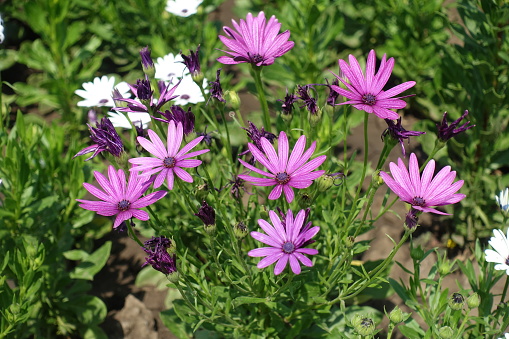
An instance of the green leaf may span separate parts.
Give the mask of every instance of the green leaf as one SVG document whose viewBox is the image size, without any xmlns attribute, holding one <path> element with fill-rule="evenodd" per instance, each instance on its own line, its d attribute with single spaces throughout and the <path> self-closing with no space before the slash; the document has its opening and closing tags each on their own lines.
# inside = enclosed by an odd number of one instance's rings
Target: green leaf
<svg viewBox="0 0 509 339">
<path fill-rule="evenodd" d="M 176 336 L 181 339 L 191 338 L 191 328 L 179 318 L 173 309 L 171 309 L 160 312 L 160 316 L 161 320 L 166 327 Z"/>
<path fill-rule="evenodd" d="M 247 297 L 238 297 L 234 299 L 232 304 L 235 307 L 239 306 L 243 304 L 249 304 L 264 303 L 269 301 L 265 298 Z"/>
<path fill-rule="evenodd" d="M 78 279 L 93 280 L 94 275 L 98 273 L 102 269 L 106 263 L 109 257 L 111 249 L 111 241 L 108 241 L 92 254 L 85 258 L 83 258 L 79 265 L 70 274 L 71 278 Z"/>
</svg>

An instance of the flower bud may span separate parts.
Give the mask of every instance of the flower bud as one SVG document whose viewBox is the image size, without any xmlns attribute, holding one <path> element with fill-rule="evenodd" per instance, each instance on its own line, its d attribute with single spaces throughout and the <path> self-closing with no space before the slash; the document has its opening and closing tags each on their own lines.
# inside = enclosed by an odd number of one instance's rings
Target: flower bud
<svg viewBox="0 0 509 339">
<path fill-rule="evenodd" d="M 231 90 L 229 90 L 225 92 L 224 96 L 225 100 L 229 103 L 230 107 L 235 111 L 238 111 L 240 107 L 241 102 L 240 98 L 237 93 L 238 92 Z"/>
<path fill-rule="evenodd" d="M 424 255 L 424 251 L 420 245 L 417 247 L 412 247 L 410 251 L 410 255 L 413 260 L 415 261 L 419 261 L 423 259 Z"/>
<path fill-rule="evenodd" d="M 140 54 L 142 62 L 142 67 L 143 71 L 149 78 L 153 78 L 155 75 L 155 68 L 151 55 L 150 49 L 146 45 L 140 52 Z"/>
<path fill-rule="evenodd" d="M 443 257 L 439 262 L 438 268 L 438 272 L 441 276 L 445 276 L 451 273 L 452 273 L 452 267 L 454 263 L 455 262 L 450 262 L 447 258 Z"/>
<path fill-rule="evenodd" d="M 378 188 L 380 186 L 384 183 L 383 179 L 380 175 L 380 170 L 378 170 L 374 172 L 372 176 L 372 181 L 374 188 Z"/>
<path fill-rule="evenodd" d="M 348 248 L 352 248 L 354 246 L 355 242 L 355 238 L 352 236 L 348 236 L 345 240 L 345 246 Z"/>
<path fill-rule="evenodd" d="M 480 304 L 481 300 L 479 295 L 476 293 L 474 293 L 468 297 L 466 301 L 468 308 L 471 309 L 477 308 Z"/>
<path fill-rule="evenodd" d="M 367 336 L 373 334 L 375 329 L 375 325 L 372 319 L 364 316 L 356 315 L 353 320 L 352 324 L 357 333 L 362 336 Z"/>
<path fill-rule="evenodd" d="M 443 326 L 445 327 L 441 327 L 438 332 L 439 332 L 439 337 L 442 339 L 448 339 L 453 338 L 454 334 L 454 332 L 452 328 L 448 326 Z"/>
<path fill-rule="evenodd" d="M 245 237 L 248 233 L 247 226 L 242 222 L 238 222 L 234 227 L 234 235 L 239 239 L 241 239 Z"/>
<path fill-rule="evenodd" d="M 392 323 L 397 324 L 403 322 L 405 319 L 405 315 L 403 311 L 398 307 L 397 306 L 390 312 L 389 317 L 389 319 Z"/>
<path fill-rule="evenodd" d="M 448 303 L 449 307 L 454 310 L 461 310 L 463 307 L 465 303 L 465 299 L 463 295 L 460 293 L 455 292 L 455 293 L 451 294 L 453 295 L 449 298 Z"/>
<path fill-rule="evenodd" d="M 319 108 L 318 107 L 316 113 L 310 113 L 309 116 L 309 121 L 311 126 L 315 126 L 321 121 L 322 117 L 322 110 Z"/>
<path fill-rule="evenodd" d="M 263 219 L 267 219 L 269 217 L 267 207 L 265 205 L 261 205 L 260 218 Z"/>
<path fill-rule="evenodd" d="M 315 183 L 317 184 L 318 189 L 320 192 L 324 192 L 330 188 L 334 183 L 334 177 L 328 174 L 325 174 L 319 177 L 320 178 L 315 179 Z"/>
</svg>

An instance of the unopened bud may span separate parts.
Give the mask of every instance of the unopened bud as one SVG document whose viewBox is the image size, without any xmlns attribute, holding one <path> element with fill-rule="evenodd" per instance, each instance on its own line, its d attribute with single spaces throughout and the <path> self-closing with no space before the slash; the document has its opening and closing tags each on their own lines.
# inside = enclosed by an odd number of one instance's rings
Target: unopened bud
<svg viewBox="0 0 509 339">
<path fill-rule="evenodd" d="M 466 302 L 469 309 L 473 309 L 478 307 L 479 306 L 481 301 L 479 295 L 476 293 L 474 293 L 468 297 Z"/>
<path fill-rule="evenodd" d="M 242 222 L 238 222 L 234 227 L 234 235 L 239 239 L 241 239 L 245 237 L 248 233 L 247 226 Z"/>
<path fill-rule="evenodd" d="M 322 111 L 319 107 L 316 112 L 317 113 L 310 113 L 309 116 L 309 121 L 311 126 L 315 126 L 321 121 L 322 117 Z"/>
<path fill-rule="evenodd" d="M 439 337 L 442 339 L 448 339 L 453 338 L 454 334 L 454 331 L 451 327 L 447 326 L 443 326 L 445 327 L 441 327 L 438 332 L 439 332 Z"/>
<path fill-rule="evenodd" d="M 374 172 L 372 176 L 372 181 L 374 188 L 378 188 L 380 186 L 384 183 L 383 179 L 380 175 L 380 170 L 378 170 Z"/>
<path fill-rule="evenodd" d="M 229 90 L 225 92 L 224 97 L 227 102 L 233 110 L 238 111 L 240 107 L 241 102 L 240 98 L 237 93 L 238 92 L 231 90 Z"/>
<path fill-rule="evenodd" d="M 390 321 L 395 324 L 397 324 L 402 322 L 405 320 L 405 316 L 403 311 L 398 307 L 397 306 L 390 312 L 389 317 Z"/>
<path fill-rule="evenodd" d="M 320 178 L 315 179 L 318 189 L 320 192 L 324 192 L 330 188 L 334 183 L 334 177 L 328 174 L 325 174 L 319 177 Z"/>
<path fill-rule="evenodd" d="M 413 260 L 415 261 L 419 261 L 423 259 L 424 255 L 424 251 L 420 245 L 417 247 L 412 247 L 410 251 L 410 255 Z"/>
<path fill-rule="evenodd" d="M 465 300 L 464 296 L 460 293 L 455 292 L 455 293 L 451 294 L 453 295 L 449 298 L 448 303 L 449 307 L 454 310 L 460 310 L 463 308 L 465 301 Z"/>
<path fill-rule="evenodd" d="M 195 191 L 195 196 L 197 200 L 203 200 L 207 197 L 209 190 L 207 182 L 204 182 L 203 184 L 196 186 Z"/>
<path fill-rule="evenodd" d="M 367 336 L 373 334 L 373 333 L 375 329 L 375 325 L 372 319 L 371 318 L 357 315 L 353 319 L 352 324 L 357 333 L 362 336 Z"/>
</svg>

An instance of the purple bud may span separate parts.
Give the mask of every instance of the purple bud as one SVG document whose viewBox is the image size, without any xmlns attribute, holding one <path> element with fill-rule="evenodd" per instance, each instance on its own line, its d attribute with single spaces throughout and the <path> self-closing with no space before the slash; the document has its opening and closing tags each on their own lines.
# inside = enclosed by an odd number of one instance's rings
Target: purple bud
<svg viewBox="0 0 509 339">
<path fill-rule="evenodd" d="M 467 126 L 471 122 L 468 121 L 459 127 L 458 126 L 461 121 L 469 114 L 468 110 L 465 110 L 462 116 L 458 119 L 453 122 L 449 125 L 446 120 L 447 112 L 444 113 L 443 118 L 440 124 L 436 124 L 438 131 L 438 136 L 439 140 L 445 142 L 454 137 L 458 134 L 463 132 L 477 125 L 473 125 Z"/>
</svg>

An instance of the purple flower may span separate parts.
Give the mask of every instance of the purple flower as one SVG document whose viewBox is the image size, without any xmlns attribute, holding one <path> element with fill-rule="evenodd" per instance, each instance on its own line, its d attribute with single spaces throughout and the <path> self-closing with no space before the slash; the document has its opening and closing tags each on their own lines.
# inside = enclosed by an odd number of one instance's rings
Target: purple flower
<svg viewBox="0 0 509 339">
<path fill-rule="evenodd" d="M 306 138 L 304 135 L 299 138 L 289 157 L 289 144 L 285 132 L 280 132 L 277 153 L 267 138 L 261 136 L 261 150 L 252 143 L 248 143 L 248 147 L 255 159 L 260 163 L 267 168 L 269 172 L 263 171 L 251 165 L 240 159 L 239 160 L 245 167 L 268 178 L 260 178 L 247 175 L 239 175 L 238 177 L 252 183 L 255 186 L 275 186 L 269 195 L 270 200 L 278 199 L 283 191 L 288 202 L 291 203 L 294 198 L 294 192 L 292 187 L 300 189 L 309 187 L 315 179 L 325 173 L 325 170 L 313 171 L 321 165 L 326 159 L 325 155 L 320 156 L 308 162 L 316 147 L 316 142 L 312 143 L 310 148 L 305 152 Z"/>
<path fill-rule="evenodd" d="M 208 149 L 187 153 L 192 149 L 204 138 L 199 137 L 191 141 L 181 149 L 180 148 L 183 138 L 183 128 L 181 122 L 176 125 L 174 121 L 169 121 L 168 128 L 167 146 L 166 148 L 158 135 L 153 131 L 149 129 L 148 134 L 151 141 L 141 137 L 137 137 L 138 142 L 150 153 L 156 157 L 142 157 L 130 159 L 129 162 L 135 165 L 129 171 L 143 171 L 142 176 L 147 176 L 159 173 L 155 179 L 153 187 L 157 188 L 161 186 L 166 178 L 168 187 L 172 191 L 174 182 L 174 175 L 176 175 L 182 180 L 186 182 L 193 182 L 192 176 L 181 168 L 193 168 L 198 166 L 203 162 L 200 160 L 188 159 L 210 151 Z"/>
<path fill-rule="evenodd" d="M 305 255 L 315 255 L 319 253 L 316 249 L 306 248 L 304 247 L 313 242 L 311 239 L 319 232 L 320 228 L 316 226 L 311 228 L 312 222 L 305 222 L 309 214 L 309 209 L 305 210 L 300 210 L 294 219 L 293 212 L 289 209 L 286 215 L 282 214 L 282 221 L 274 211 L 269 211 L 269 215 L 272 225 L 262 219 L 258 219 L 258 224 L 266 234 L 258 232 L 251 232 L 251 236 L 255 239 L 270 246 L 254 249 L 248 252 L 248 255 L 252 257 L 265 257 L 257 265 L 258 268 L 264 268 L 272 264 L 277 261 L 274 270 L 274 275 L 278 275 L 286 268 L 288 261 L 294 274 L 301 274 L 301 263 L 308 267 L 312 267 L 314 263 Z"/>
<path fill-rule="evenodd" d="M 334 74 L 347 88 L 347 90 L 335 85 L 330 86 L 332 89 L 350 100 L 338 105 L 351 104 L 357 109 L 369 113 L 373 113 L 381 118 L 395 120 L 400 116 L 389 109 L 400 109 L 406 107 L 406 102 L 400 99 L 408 96 L 393 98 L 393 96 L 397 95 L 415 85 L 415 81 L 409 81 L 396 86 L 386 91 L 382 91 L 390 76 L 394 66 L 394 59 L 392 58 L 386 61 L 386 53 L 382 58 L 379 70 L 375 75 L 375 64 L 376 58 L 374 50 L 371 50 L 368 56 L 365 75 L 363 73 L 357 60 L 353 55 L 349 55 L 350 66 L 343 60 L 339 59 L 339 67 L 344 76 L 350 80 L 350 85 L 339 76 Z"/>
<path fill-rule="evenodd" d="M 124 152 L 124 147 L 122 142 L 119 136 L 111 122 L 108 118 L 102 118 L 100 123 L 96 124 L 96 128 L 92 127 L 88 124 L 87 125 L 90 131 L 90 137 L 95 144 L 85 148 L 78 152 L 73 158 L 93 152 L 95 153 L 84 161 L 87 161 L 93 158 L 103 151 L 106 151 L 115 156 L 118 157 Z"/>
<path fill-rule="evenodd" d="M 282 107 L 282 114 L 288 115 L 292 113 L 294 107 L 292 106 L 298 101 L 298 97 L 292 93 L 289 93 L 287 88 L 286 90 L 286 94 L 284 100 L 277 99 L 279 100 L 277 101 L 281 101 L 283 102 Z"/>
<path fill-rule="evenodd" d="M 327 85 L 326 85 L 329 89 L 329 94 L 326 100 L 326 103 L 331 106 L 335 106 L 337 101 L 338 101 L 339 93 L 333 90 L 331 86 L 331 85 L 338 86 L 339 86 L 339 82 L 337 78 L 332 81 L 332 84 L 329 84 L 328 79 L 326 79 L 327 83 Z"/>
<path fill-rule="evenodd" d="M 213 132 L 206 133 L 207 125 L 206 127 L 204 131 L 205 132 L 196 132 L 196 135 L 199 137 L 203 137 L 202 141 L 208 146 L 210 146 L 212 142 L 213 139 L 212 134 Z"/>
<path fill-rule="evenodd" d="M 184 135 L 188 135 L 194 130 L 195 116 L 192 112 L 190 106 L 187 112 L 183 110 L 180 106 L 172 105 L 168 111 L 167 109 L 164 113 L 162 112 L 158 112 L 166 119 L 156 118 L 154 116 L 154 119 L 167 123 L 170 121 L 174 121 L 176 123 L 182 123 Z"/>
<path fill-rule="evenodd" d="M 189 56 L 183 55 L 185 54 L 180 53 L 184 61 L 183 62 L 188 69 L 191 74 L 191 75 L 195 77 L 200 75 L 201 74 L 201 70 L 199 58 L 199 52 L 200 46 L 199 44 L 195 52 L 194 52 L 190 50 L 190 54 Z"/>
<path fill-rule="evenodd" d="M 299 108 L 307 107 L 305 108 L 312 114 L 317 114 L 319 108 L 318 107 L 316 99 L 310 96 L 309 92 L 309 88 L 312 88 L 311 85 L 307 85 L 303 86 L 298 85 L 297 88 L 298 97 L 304 102 L 304 105 Z"/>
<path fill-rule="evenodd" d="M 249 125 L 249 129 L 243 127 L 241 128 L 247 131 L 248 138 L 249 137 L 254 143 L 254 144 L 258 149 L 258 150 L 262 151 L 261 140 L 262 137 L 266 138 L 272 145 L 277 137 L 274 134 L 266 131 L 263 127 L 259 129 L 250 121 L 248 121 Z M 241 156 L 249 153 L 250 151 L 249 149 L 239 154 L 239 156 Z M 252 164 L 256 163 L 255 162 L 254 156 L 250 162 Z"/>
<path fill-rule="evenodd" d="M 219 68 L 216 73 L 216 81 L 211 81 L 210 84 L 211 89 L 210 94 L 211 92 L 211 98 L 213 97 L 217 99 L 219 101 L 225 103 L 226 101 L 223 97 L 223 93 L 222 88 L 220 82 L 220 76 L 221 68 Z"/>
<path fill-rule="evenodd" d="M 198 213 L 193 214 L 196 216 L 200 218 L 206 226 L 210 226 L 215 225 L 215 210 L 209 205 L 207 203 L 204 199 L 200 208 L 198 212 Z"/>
<path fill-rule="evenodd" d="M 153 237 L 149 240 L 144 243 L 143 249 L 149 256 L 145 258 L 146 262 L 141 266 L 151 265 L 155 269 L 165 274 L 166 275 L 171 274 L 177 271 L 176 264 L 176 258 L 175 254 L 171 255 L 168 253 L 168 249 L 172 247 L 171 240 L 163 236 L 159 237 Z"/>
<path fill-rule="evenodd" d="M 438 133 L 438 137 L 441 141 L 445 142 L 452 138 L 458 134 L 463 132 L 477 125 L 473 125 L 467 126 L 471 121 L 468 121 L 459 127 L 458 126 L 461 121 L 469 114 L 468 110 L 465 110 L 462 116 L 458 119 L 453 122 L 449 125 L 446 120 L 447 112 L 444 113 L 443 118 L 440 124 L 437 124 Z"/>
<path fill-rule="evenodd" d="M 250 63 L 257 66 L 265 66 L 273 64 L 276 58 L 281 56 L 294 47 L 294 41 L 288 41 L 290 33 L 287 29 L 284 33 L 279 33 L 281 25 L 273 15 L 266 24 L 265 12 L 260 12 L 257 17 L 253 17 L 252 13 L 248 13 L 246 20 L 241 19 L 239 25 L 235 20 L 231 20 L 235 30 L 225 26 L 223 29 L 227 37 L 220 35 L 219 38 L 230 51 L 224 51 L 232 56 L 221 56 L 216 60 L 224 64 L 229 64 Z"/>
<path fill-rule="evenodd" d="M 390 168 L 393 178 L 387 173 L 381 171 L 380 175 L 384 181 L 395 194 L 403 201 L 411 205 L 413 209 L 420 211 L 444 215 L 450 215 L 430 207 L 431 206 L 442 206 L 457 203 L 466 197 L 466 194 L 455 194 L 462 186 L 465 181 L 461 180 L 453 183 L 456 176 L 456 172 L 451 170 L 450 166 L 443 167 L 433 179 L 435 167 L 435 161 L 431 159 L 420 176 L 419 167 L 416 156 L 413 152 L 410 156 L 409 167 L 408 171 L 400 157 L 397 165 L 391 161 Z"/>
<path fill-rule="evenodd" d="M 116 228 L 123 222 L 133 217 L 144 221 L 148 220 L 149 216 L 147 212 L 139 209 L 145 207 L 154 203 L 165 196 L 167 192 L 163 191 L 154 192 L 144 197 L 141 197 L 153 182 L 138 175 L 138 171 L 132 171 L 126 184 L 126 179 L 124 171 L 120 168 L 117 172 L 111 164 L 108 168 L 108 179 L 98 171 L 94 171 L 94 176 L 101 187 L 103 191 L 88 183 L 83 183 L 83 186 L 93 195 L 102 201 L 93 201 L 76 199 L 76 201 L 81 202 L 80 207 L 89 210 L 94 211 L 103 216 L 110 216 L 117 215 L 113 227 Z"/>
<path fill-rule="evenodd" d="M 409 144 L 409 136 L 416 136 L 420 135 L 425 134 L 425 132 L 413 131 L 408 131 L 403 128 L 401 124 L 402 117 L 397 119 L 396 125 L 393 120 L 385 119 L 386 123 L 387 123 L 388 127 L 382 134 L 382 141 L 387 135 L 394 140 L 399 141 L 400 145 L 401 145 L 403 157 L 405 157 L 406 154 L 404 146 L 404 139 L 408 139 Z"/>
<path fill-rule="evenodd" d="M 140 54 L 142 61 L 142 68 L 145 73 L 153 73 L 155 72 L 155 68 L 154 63 L 151 57 L 151 52 L 147 45 L 146 47 L 142 48 L 140 52 Z"/>
<path fill-rule="evenodd" d="M 142 80 L 138 79 L 136 85 L 129 85 L 130 89 L 138 100 L 125 98 L 114 98 L 115 101 L 122 101 L 127 103 L 127 107 L 115 107 L 114 109 L 121 112 L 142 112 L 153 113 L 158 112 L 161 107 L 168 102 L 178 97 L 178 95 L 173 95 L 175 91 L 180 83 L 180 81 L 170 89 L 171 82 L 166 85 L 163 80 L 159 82 L 160 96 L 156 101 L 153 96 L 153 92 L 150 85 L 150 82 L 147 77 Z"/>
</svg>

